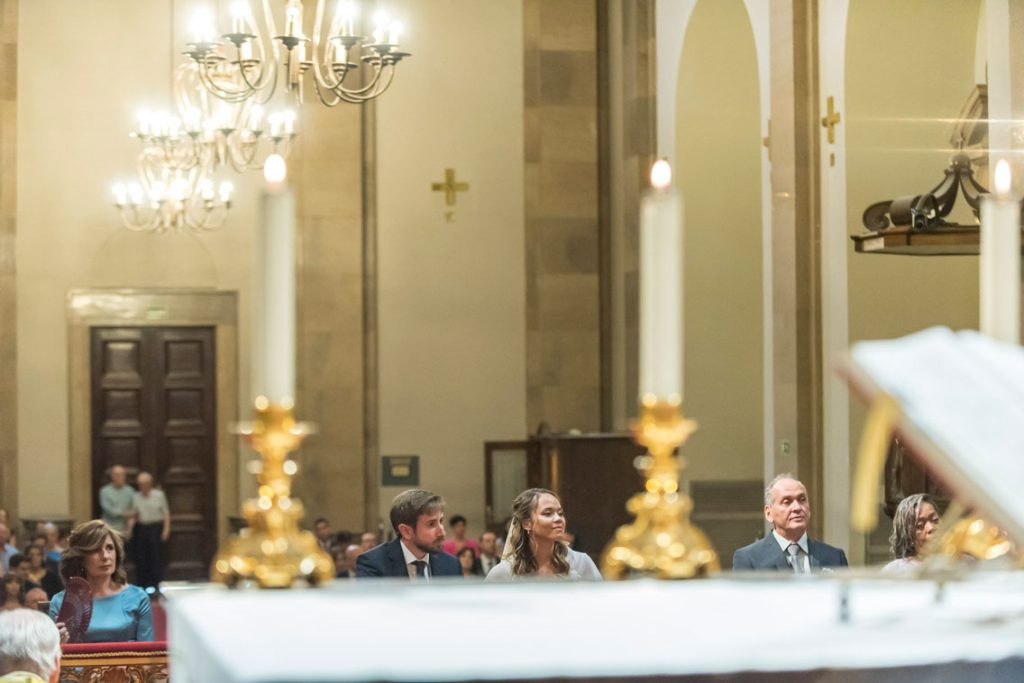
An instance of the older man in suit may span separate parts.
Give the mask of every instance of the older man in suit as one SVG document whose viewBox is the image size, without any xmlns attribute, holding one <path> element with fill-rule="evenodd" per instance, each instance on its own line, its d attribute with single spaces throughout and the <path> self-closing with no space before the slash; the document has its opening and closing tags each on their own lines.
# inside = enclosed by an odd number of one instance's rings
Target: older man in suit
<svg viewBox="0 0 1024 683">
<path fill-rule="evenodd" d="M 398 536 L 395 540 L 380 545 L 359 555 L 356 564 L 356 578 L 373 577 L 404 577 L 414 581 L 428 581 L 436 577 L 447 576 L 463 576 L 457 558 L 441 551 L 445 540 L 444 517 L 445 505 L 442 497 L 427 491 L 415 489 L 402 492 L 393 501 L 390 512 L 391 523 Z"/>
<path fill-rule="evenodd" d="M 848 567 L 847 559 L 843 550 L 808 537 L 806 530 L 811 513 L 805 486 L 789 474 L 782 474 L 773 479 L 765 491 L 765 516 L 772 526 L 771 532 L 762 539 L 735 551 L 733 558 L 733 570 L 779 570 L 802 574 L 830 567 Z"/>
</svg>

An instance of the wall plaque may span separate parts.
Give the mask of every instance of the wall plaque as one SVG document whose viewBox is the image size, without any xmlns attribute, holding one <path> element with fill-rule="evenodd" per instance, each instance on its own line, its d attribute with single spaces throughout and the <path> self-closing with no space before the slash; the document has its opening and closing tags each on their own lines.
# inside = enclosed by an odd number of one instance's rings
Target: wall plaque
<svg viewBox="0 0 1024 683">
<path fill-rule="evenodd" d="M 381 482 L 383 486 L 401 486 L 412 487 L 419 486 L 419 455 L 394 455 L 392 456 L 382 456 L 382 477 Z"/>
</svg>

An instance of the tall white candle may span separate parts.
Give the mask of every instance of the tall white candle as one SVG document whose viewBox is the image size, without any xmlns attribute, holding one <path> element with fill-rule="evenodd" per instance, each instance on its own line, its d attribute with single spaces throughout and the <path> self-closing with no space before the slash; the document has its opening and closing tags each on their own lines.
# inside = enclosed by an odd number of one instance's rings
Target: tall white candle
<svg viewBox="0 0 1024 683">
<path fill-rule="evenodd" d="M 1009 164 L 1003 159 L 997 163 L 994 175 L 995 195 L 983 196 L 981 205 L 980 276 L 980 328 L 982 332 L 996 339 L 1015 344 L 1020 343 L 1021 238 L 1021 215 L 1020 202 L 1010 196 L 1011 181 Z"/>
<path fill-rule="evenodd" d="M 658 400 L 681 401 L 683 381 L 683 306 L 682 293 L 683 259 L 681 199 L 672 186 L 671 168 L 665 160 L 654 164 L 651 174 L 652 189 L 645 194 L 641 207 L 640 247 L 640 391 L 642 399 L 652 395 Z"/>
<path fill-rule="evenodd" d="M 273 404 L 287 403 L 295 397 L 295 205 L 293 194 L 284 181 L 286 172 L 284 161 L 279 155 L 271 155 L 265 162 L 266 185 L 262 197 L 262 219 L 259 240 L 259 267 L 257 271 L 255 322 L 253 345 L 253 393 L 257 396 L 264 396 Z"/>
</svg>

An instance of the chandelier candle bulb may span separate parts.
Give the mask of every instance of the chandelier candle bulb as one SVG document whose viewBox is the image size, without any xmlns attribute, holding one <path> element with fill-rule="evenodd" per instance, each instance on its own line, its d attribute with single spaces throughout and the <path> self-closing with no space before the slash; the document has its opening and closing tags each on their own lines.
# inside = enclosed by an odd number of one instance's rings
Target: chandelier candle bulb
<svg viewBox="0 0 1024 683">
<path fill-rule="evenodd" d="M 653 397 L 674 402 L 681 401 L 683 380 L 683 312 L 682 289 L 683 264 L 682 223 L 682 204 L 678 194 L 672 185 L 671 166 L 664 160 L 655 163 L 651 172 L 652 189 L 645 194 L 641 207 L 640 368 L 640 390 L 642 398 Z"/>
<path fill-rule="evenodd" d="M 389 23 L 387 14 L 382 11 L 378 11 L 374 17 L 374 25 L 375 25 L 373 37 L 376 44 L 383 44 L 387 36 L 387 27 Z"/>
<path fill-rule="evenodd" d="M 231 6 L 232 20 L 232 33 L 237 34 L 243 34 L 247 33 L 245 25 L 245 19 L 248 12 L 247 2 L 242 1 L 238 1 Z"/>
<path fill-rule="evenodd" d="M 354 24 L 357 11 L 355 4 L 351 2 L 347 2 L 340 6 L 339 11 L 342 17 L 342 25 L 343 35 L 347 36 L 351 36 L 355 35 Z"/>
<path fill-rule="evenodd" d="M 259 296 L 254 315 L 256 326 L 254 337 L 253 390 L 255 396 L 265 396 L 271 404 L 282 405 L 293 401 L 295 386 L 295 210 L 294 195 L 285 182 L 286 172 L 285 161 L 278 155 L 272 155 L 266 159 L 264 171 L 266 182 L 262 198 L 262 218 L 259 243 L 259 266 L 257 271 Z"/>
<path fill-rule="evenodd" d="M 293 37 L 298 37 L 302 35 L 302 7 L 301 0 L 289 0 L 285 10 L 286 22 L 285 31 L 285 35 Z"/>
<path fill-rule="evenodd" d="M 392 21 L 389 26 L 389 43 L 396 46 L 399 44 L 403 27 L 401 23 L 396 21 Z"/>
<path fill-rule="evenodd" d="M 1021 240 L 1021 203 L 1010 195 L 1011 177 L 1010 166 L 1006 160 L 1001 160 L 996 164 L 994 176 L 995 194 L 983 196 L 981 204 L 980 285 L 980 330 L 988 336 L 1009 343 L 1020 344 Z"/>
<path fill-rule="evenodd" d="M 194 12 L 191 29 L 192 27 L 193 43 L 200 44 L 213 42 L 215 33 L 213 26 L 213 20 L 208 10 L 201 9 Z"/>
</svg>

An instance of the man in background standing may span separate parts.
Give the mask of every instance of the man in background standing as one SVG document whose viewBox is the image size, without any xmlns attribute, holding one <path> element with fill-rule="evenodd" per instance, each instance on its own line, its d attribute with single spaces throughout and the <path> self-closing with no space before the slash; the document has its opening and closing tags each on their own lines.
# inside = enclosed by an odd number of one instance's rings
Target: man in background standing
<svg viewBox="0 0 1024 683">
<path fill-rule="evenodd" d="M 10 544 L 11 535 L 8 527 L 4 524 L 0 523 L 0 576 L 5 575 L 9 569 L 10 559 L 19 552 L 16 547 Z"/>
<path fill-rule="evenodd" d="M 145 589 L 156 588 L 162 579 L 162 558 L 161 547 L 170 537 L 170 514 L 164 492 L 153 488 L 153 477 L 148 472 L 140 472 L 137 478 L 138 492 L 134 494 L 132 506 L 134 511 L 130 524 L 134 526 L 132 538 L 136 564 L 137 584 Z"/>
<path fill-rule="evenodd" d="M 135 493 L 135 489 L 126 483 L 127 475 L 125 468 L 120 465 L 114 465 L 109 472 L 110 482 L 101 488 L 99 494 L 102 520 L 119 532 L 128 540 L 130 533 L 128 526 L 128 520 L 131 514 L 133 497 Z"/>
</svg>

